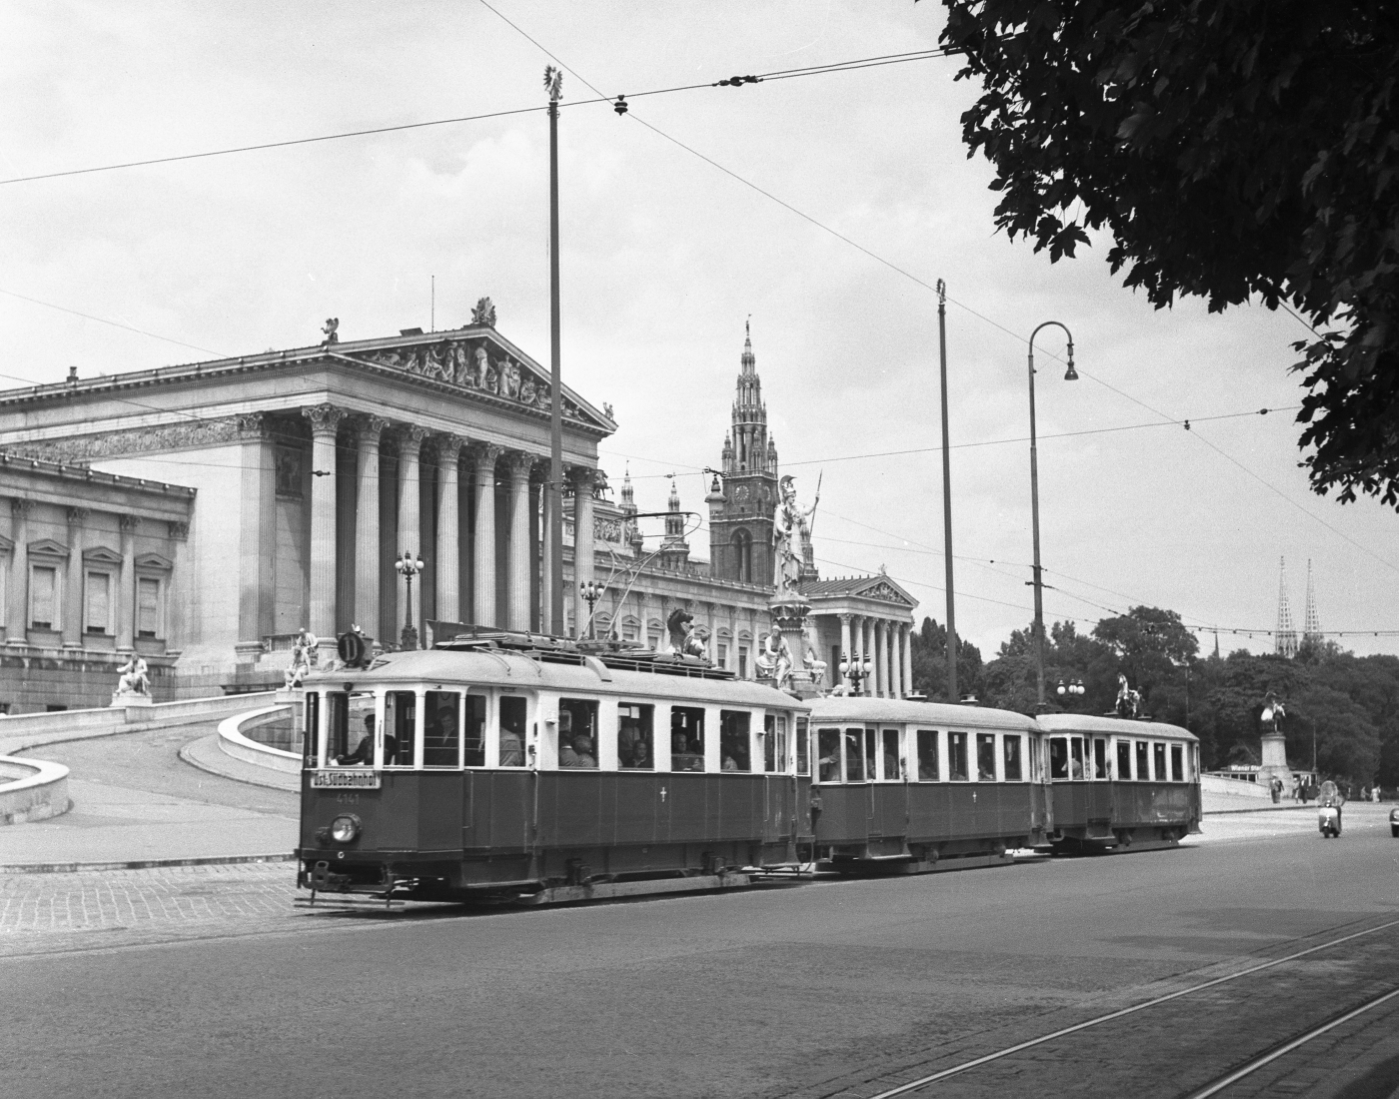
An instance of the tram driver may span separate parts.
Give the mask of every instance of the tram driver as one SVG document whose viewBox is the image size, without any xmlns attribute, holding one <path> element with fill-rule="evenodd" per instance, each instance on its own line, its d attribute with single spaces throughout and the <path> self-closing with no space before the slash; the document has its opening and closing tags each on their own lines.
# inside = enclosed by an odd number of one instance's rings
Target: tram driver
<svg viewBox="0 0 1399 1099">
<path fill-rule="evenodd" d="M 364 733 L 353 751 L 336 757 L 335 762 L 338 766 L 372 766 L 373 761 L 375 718 L 371 713 L 364 716 Z"/>
</svg>

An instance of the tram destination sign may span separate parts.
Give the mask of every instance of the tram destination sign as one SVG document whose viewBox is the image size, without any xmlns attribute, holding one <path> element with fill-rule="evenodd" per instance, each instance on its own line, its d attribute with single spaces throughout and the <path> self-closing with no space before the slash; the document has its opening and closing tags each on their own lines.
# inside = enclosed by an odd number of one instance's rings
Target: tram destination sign
<svg viewBox="0 0 1399 1099">
<path fill-rule="evenodd" d="M 311 776 L 311 788 L 316 789 L 348 788 L 363 789 L 379 789 L 381 785 L 381 776 L 379 772 L 363 770 L 315 770 Z"/>
</svg>

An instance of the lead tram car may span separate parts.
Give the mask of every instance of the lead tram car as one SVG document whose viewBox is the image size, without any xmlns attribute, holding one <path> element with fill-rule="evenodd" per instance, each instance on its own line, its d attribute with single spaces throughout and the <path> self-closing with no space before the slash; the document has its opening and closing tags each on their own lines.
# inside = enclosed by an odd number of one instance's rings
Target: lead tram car
<svg viewBox="0 0 1399 1099">
<path fill-rule="evenodd" d="M 1147 720 L 1060 713 L 1039 716 L 1038 725 L 1044 730 L 1048 754 L 1047 767 L 1053 800 L 1053 848 L 1064 853 L 1174 847 L 1184 835 L 1200 832 L 1201 804 L 1198 738 L 1182 727 Z"/>
<path fill-rule="evenodd" d="M 480 630 L 429 649 L 385 653 L 367 665 L 313 674 L 305 681 L 305 756 L 302 785 L 299 885 L 314 892 L 425 900 L 499 900 L 534 903 L 747 884 L 741 868 L 795 863 L 799 827 L 806 829 L 807 805 L 798 806 L 797 767 L 805 748 L 806 705 L 770 687 L 741 680 L 702 661 L 635 650 L 607 651 L 533 635 Z"/>
</svg>

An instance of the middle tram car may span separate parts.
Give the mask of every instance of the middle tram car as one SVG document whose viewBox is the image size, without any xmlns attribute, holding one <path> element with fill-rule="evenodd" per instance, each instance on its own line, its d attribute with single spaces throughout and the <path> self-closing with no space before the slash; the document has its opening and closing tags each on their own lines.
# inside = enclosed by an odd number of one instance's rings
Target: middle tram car
<svg viewBox="0 0 1399 1099">
<path fill-rule="evenodd" d="M 366 668 L 347 667 L 313 674 L 305 682 L 306 759 L 303 768 L 299 884 L 315 891 L 428 900 L 501 899 L 527 903 L 743 884 L 743 867 L 795 863 L 798 829 L 807 826 L 807 804 L 799 799 L 797 768 L 805 765 L 805 703 L 772 687 L 738 679 L 699 660 L 635 651 L 589 653 L 577 645 L 519 634 L 459 638 L 430 649 L 385 653 Z"/>
<path fill-rule="evenodd" d="M 981 707 L 855 696 L 811 699 L 810 735 L 813 860 L 844 873 L 916 873 L 1008 863 L 1013 849 L 1045 844 L 1051 824 L 1051 807 L 1043 770 L 1042 733 L 1034 720 L 1018 713 Z"/>
</svg>

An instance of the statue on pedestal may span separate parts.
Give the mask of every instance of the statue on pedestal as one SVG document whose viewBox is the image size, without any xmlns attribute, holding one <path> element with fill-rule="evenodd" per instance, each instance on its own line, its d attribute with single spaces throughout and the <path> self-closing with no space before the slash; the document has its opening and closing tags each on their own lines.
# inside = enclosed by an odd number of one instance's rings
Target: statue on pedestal
<svg viewBox="0 0 1399 1099">
<path fill-rule="evenodd" d="M 151 700 L 149 675 L 147 662 L 138 654 L 133 652 L 123 666 L 118 669 L 119 677 L 118 685 L 112 696 L 112 706 L 133 704 L 140 705 L 150 704 Z"/>
<path fill-rule="evenodd" d="M 802 567 L 802 547 L 809 538 L 809 520 L 814 509 L 802 509 L 797 502 L 793 476 L 787 475 L 780 479 L 780 497 L 774 518 L 773 538 L 774 546 L 774 584 L 777 589 L 776 599 L 782 599 L 784 595 L 797 593 Z"/>
<path fill-rule="evenodd" d="M 764 638 L 755 659 L 755 664 L 761 678 L 771 678 L 775 687 L 781 690 L 792 676 L 793 662 L 790 648 L 778 625 L 774 624 L 769 632 Z"/>
<path fill-rule="evenodd" d="M 284 674 L 284 688 L 289 689 L 300 687 L 306 675 L 318 661 L 318 640 L 307 628 L 302 628 L 293 644 L 291 662 Z"/>
<path fill-rule="evenodd" d="M 820 688 L 824 686 L 825 676 L 828 666 L 827 662 L 818 658 L 816 654 L 817 650 L 814 624 L 808 619 L 805 626 L 804 640 L 803 665 L 810 677 L 813 686 Z"/>
</svg>

